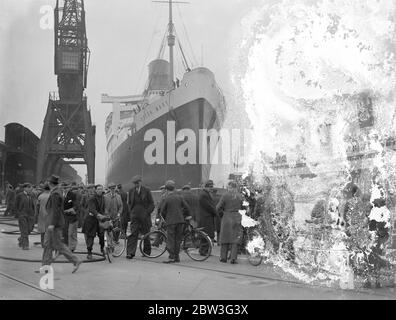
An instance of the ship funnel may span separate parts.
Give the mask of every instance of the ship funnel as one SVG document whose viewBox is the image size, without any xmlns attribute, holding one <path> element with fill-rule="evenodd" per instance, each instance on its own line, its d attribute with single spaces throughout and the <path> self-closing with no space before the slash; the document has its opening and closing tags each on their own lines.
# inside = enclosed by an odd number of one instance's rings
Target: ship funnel
<svg viewBox="0 0 396 320">
<path fill-rule="evenodd" d="M 160 59 L 152 61 L 149 65 L 149 80 L 148 89 L 149 91 L 156 90 L 168 90 L 170 87 L 170 65 L 168 61 Z"/>
</svg>

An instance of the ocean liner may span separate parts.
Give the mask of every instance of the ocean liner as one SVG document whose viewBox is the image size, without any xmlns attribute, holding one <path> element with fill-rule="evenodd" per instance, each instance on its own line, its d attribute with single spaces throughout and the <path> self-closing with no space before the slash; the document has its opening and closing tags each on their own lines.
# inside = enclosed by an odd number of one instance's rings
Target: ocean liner
<svg viewBox="0 0 396 320">
<path fill-rule="evenodd" d="M 144 184 L 153 190 L 157 190 L 168 179 L 173 179 L 179 188 L 186 183 L 196 187 L 209 178 L 211 167 L 210 155 L 212 147 L 211 143 L 217 144 L 218 140 L 210 142 L 205 130 L 209 132 L 213 129 L 218 132 L 221 128 L 224 120 L 226 106 L 224 96 L 216 81 L 213 73 L 205 67 L 190 68 L 185 57 L 180 41 L 176 38 L 174 26 L 172 19 L 172 0 L 169 0 L 169 21 L 166 37 L 169 50 L 169 62 L 162 57 L 166 44 L 162 44 L 159 56 L 148 65 L 149 73 L 146 88 L 142 94 L 118 97 L 102 94 L 102 103 L 109 103 L 113 104 L 113 109 L 107 118 L 105 127 L 107 147 L 106 183 L 112 182 L 130 186 L 132 176 L 140 174 L 143 178 Z M 190 161 L 179 163 L 175 156 L 178 148 L 189 140 L 188 135 L 182 140 L 175 137 L 179 132 L 190 132 L 190 138 L 194 140 L 194 150 L 189 149 L 184 151 L 192 153 L 188 157 Z M 176 44 L 181 51 L 185 72 L 180 81 L 174 75 L 174 48 Z M 163 148 L 159 148 L 153 151 L 154 157 L 160 160 L 154 162 L 147 159 L 147 149 L 155 143 L 163 144 Z M 151 132 L 163 132 L 163 141 L 148 140 L 147 135 Z M 159 152 L 163 153 L 162 158 Z"/>
</svg>

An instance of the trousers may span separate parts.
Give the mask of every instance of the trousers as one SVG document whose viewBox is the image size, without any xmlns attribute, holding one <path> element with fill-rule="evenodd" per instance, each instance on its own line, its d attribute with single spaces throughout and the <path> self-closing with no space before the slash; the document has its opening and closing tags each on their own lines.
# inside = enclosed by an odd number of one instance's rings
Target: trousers
<svg viewBox="0 0 396 320">
<path fill-rule="evenodd" d="M 93 248 L 95 236 L 90 235 L 86 234 L 85 235 L 85 239 L 88 253 L 91 253 Z M 104 232 L 98 231 L 97 235 L 99 239 L 99 242 L 101 250 L 104 248 Z"/>
<path fill-rule="evenodd" d="M 130 227 L 131 234 L 127 238 L 127 255 L 130 255 L 135 256 L 139 235 L 140 233 L 144 234 L 150 231 L 144 223 L 137 219 L 133 219 L 131 222 Z M 151 253 L 151 244 L 149 239 L 145 239 L 144 242 L 144 246 L 143 250 L 146 254 L 150 255 Z"/>
<path fill-rule="evenodd" d="M 63 229 L 63 236 L 65 244 L 73 251 L 76 249 L 78 241 L 77 236 L 78 220 L 74 222 L 71 222 L 66 219 L 65 220 L 65 225 Z"/>
<path fill-rule="evenodd" d="M 69 248 L 62 242 L 62 236 L 63 230 L 59 228 L 55 228 L 52 232 L 47 230 L 44 236 L 44 247 L 42 259 L 42 265 L 50 265 L 53 259 L 52 254 L 54 250 L 58 251 L 60 255 L 64 255 L 67 259 L 75 265 L 79 260 L 77 256 L 73 254 Z"/>
<path fill-rule="evenodd" d="M 29 246 L 29 236 L 32 231 L 33 231 L 34 227 L 34 217 L 24 216 L 20 216 L 18 219 L 19 228 L 21 235 L 19 239 L 19 243 L 22 248 L 28 248 Z"/>
<path fill-rule="evenodd" d="M 227 261 L 228 259 L 228 252 L 231 251 L 231 255 L 230 259 L 232 260 L 236 260 L 237 259 L 238 249 L 238 244 L 234 244 L 224 243 L 226 244 L 221 244 L 221 248 L 220 251 L 221 251 L 220 255 L 220 259 L 223 260 Z"/>
<path fill-rule="evenodd" d="M 168 225 L 167 228 L 167 249 L 169 252 L 169 258 L 172 259 L 179 259 L 180 247 L 183 235 L 184 228 L 184 224 L 176 224 L 172 225 Z"/>
</svg>

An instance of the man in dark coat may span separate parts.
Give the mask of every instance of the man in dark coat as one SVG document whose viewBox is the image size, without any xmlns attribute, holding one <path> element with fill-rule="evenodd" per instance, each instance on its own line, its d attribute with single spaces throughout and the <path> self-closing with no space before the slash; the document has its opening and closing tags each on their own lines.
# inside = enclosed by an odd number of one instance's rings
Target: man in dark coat
<svg viewBox="0 0 396 320">
<path fill-rule="evenodd" d="M 169 259 L 163 263 L 171 263 L 180 262 L 179 251 L 180 253 L 180 245 L 182 240 L 184 224 L 185 224 L 185 217 L 190 216 L 191 212 L 189 207 L 186 201 L 179 194 L 175 193 L 175 182 L 171 181 L 167 181 L 165 186 L 168 191 L 168 195 L 164 199 L 161 205 L 161 216 L 165 219 L 167 234 L 167 248 L 169 252 Z"/>
<path fill-rule="evenodd" d="M 4 211 L 4 216 L 12 215 L 16 214 L 15 213 L 16 193 L 12 186 L 12 185 L 9 184 L 7 188 L 6 195 L 6 201 L 7 207 L 5 213 Z"/>
<path fill-rule="evenodd" d="M 85 219 L 82 231 L 84 233 L 88 254 L 86 259 L 92 260 L 92 250 L 95 236 L 98 236 L 102 254 L 104 254 L 104 233 L 99 226 L 99 220 L 104 217 L 105 208 L 105 204 L 103 194 L 103 185 L 95 185 L 95 194 L 90 197 L 88 203 L 88 207 L 89 213 Z"/>
<path fill-rule="evenodd" d="M 74 266 L 72 273 L 76 272 L 82 262 L 71 251 L 61 240 L 65 221 L 64 214 L 64 200 L 62 194 L 62 190 L 58 187 L 59 177 L 52 175 L 48 181 L 51 191 L 46 205 L 46 209 L 48 213 L 47 220 L 48 227 L 44 237 L 44 248 L 42 260 L 42 265 L 50 265 L 52 262 L 52 251 L 55 250 L 60 254 L 65 256 Z"/>
<path fill-rule="evenodd" d="M 198 226 L 204 228 L 203 230 L 213 241 L 215 236 L 215 218 L 217 213 L 212 196 L 213 185 L 213 181 L 211 179 L 205 183 L 204 189 L 199 192 L 199 209 Z M 209 249 L 201 246 L 200 251 L 201 255 L 206 255 L 205 252 Z"/>
<path fill-rule="evenodd" d="M 135 256 L 139 233 L 145 234 L 149 232 L 152 225 L 151 220 L 151 214 L 155 207 L 150 189 L 142 186 L 142 178 L 139 176 L 135 176 L 132 180 L 134 187 L 129 192 L 128 200 L 130 216 L 131 227 L 131 233 L 127 240 L 127 259 L 131 259 Z M 148 238 L 144 243 L 144 252 L 151 255 L 151 245 Z"/>
<path fill-rule="evenodd" d="M 198 217 L 199 205 L 199 201 L 198 196 L 191 191 L 191 186 L 189 185 L 185 185 L 182 189 L 182 195 L 184 200 L 185 200 L 189 207 L 191 212 L 192 220 L 191 224 L 192 223 L 194 227 L 198 225 L 197 221 Z"/>
<path fill-rule="evenodd" d="M 78 217 L 78 209 L 79 211 L 78 205 L 77 196 L 74 189 L 75 185 L 69 185 L 65 183 L 62 187 L 63 189 L 64 207 L 65 223 L 63 232 L 63 236 L 65 244 L 70 248 L 72 252 L 76 249 L 77 245 L 77 239 Z"/>
<path fill-rule="evenodd" d="M 18 215 L 18 219 L 19 227 L 21 235 L 19 239 L 19 246 L 24 250 L 29 250 L 29 234 L 33 231 L 35 219 L 35 209 L 32 194 L 32 186 L 30 183 L 26 183 L 23 185 L 24 191 L 19 194 L 16 201 L 16 210 Z"/>
</svg>

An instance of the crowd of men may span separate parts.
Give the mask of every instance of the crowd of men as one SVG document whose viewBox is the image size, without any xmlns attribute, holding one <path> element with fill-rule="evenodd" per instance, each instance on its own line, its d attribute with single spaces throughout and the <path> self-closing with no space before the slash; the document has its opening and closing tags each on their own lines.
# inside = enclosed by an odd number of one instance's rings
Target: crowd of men
<svg viewBox="0 0 396 320">
<path fill-rule="evenodd" d="M 58 176 L 52 175 L 48 180 L 36 185 L 28 183 L 21 184 L 16 188 L 7 183 L 5 199 L 7 206 L 4 215 L 17 217 L 21 234 L 17 241 L 21 250 L 29 250 L 29 236 L 36 225 L 41 237 L 41 245 L 43 249 L 42 265 L 51 265 L 54 250 L 65 256 L 74 266 L 73 272 L 77 271 L 82 261 L 74 254 L 78 241 L 77 232 L 80 227 L 85 238 L 88 260 L 93 259 L 92 254 L 95 237 L 99 239 L 100 250 L 104 255 L 104 230 L 102 222 L 107 218 L 120 223 L 121 229 L 127 234 L 128 227 L 126 258 L 131 260 L 135 257 L 139 236 L 146 234 L 151 230 L 154 218 L 163 220 L 166 227 L 169 258 L 165 263 L 176 263 L 180 261 L 179 253 L 186 217 L 194 226 L 201 227 L 215 243 L 220 239 L 222 220 L 224 221 L 222 249 L 221 262 L 227 262 L 228 250 L 232 251 L 231 263 L 237 263 L 236 244 L 240 236 L 240 216 L 238 212 L 242 200 L 234 185 L 230 185 L 228 197 L 220 197 L 211 180 L 204 183 L 203 187 L 196 192 L 192 190 L 190 185 L 186 185 L 180 190 L 176 190 L 176 182 L 169 180 L 161 188 L 161 194 L 156 204 L 151 190 L 143 185 L 142 176 L 134 176 L 131 182 L 133 186 L 127 193 L 122 186 L 111 183 L 106 187 L 99 185 L 61 182 Z M 151 241 L 146 240 L 143 251 L 149 255 L 151 251 Z M 208 248 L 202 247 L 199 254 L 205 255 Z M 114 241 L 118 242 L 119 235 L 115 234 Z"/>
</svg>

